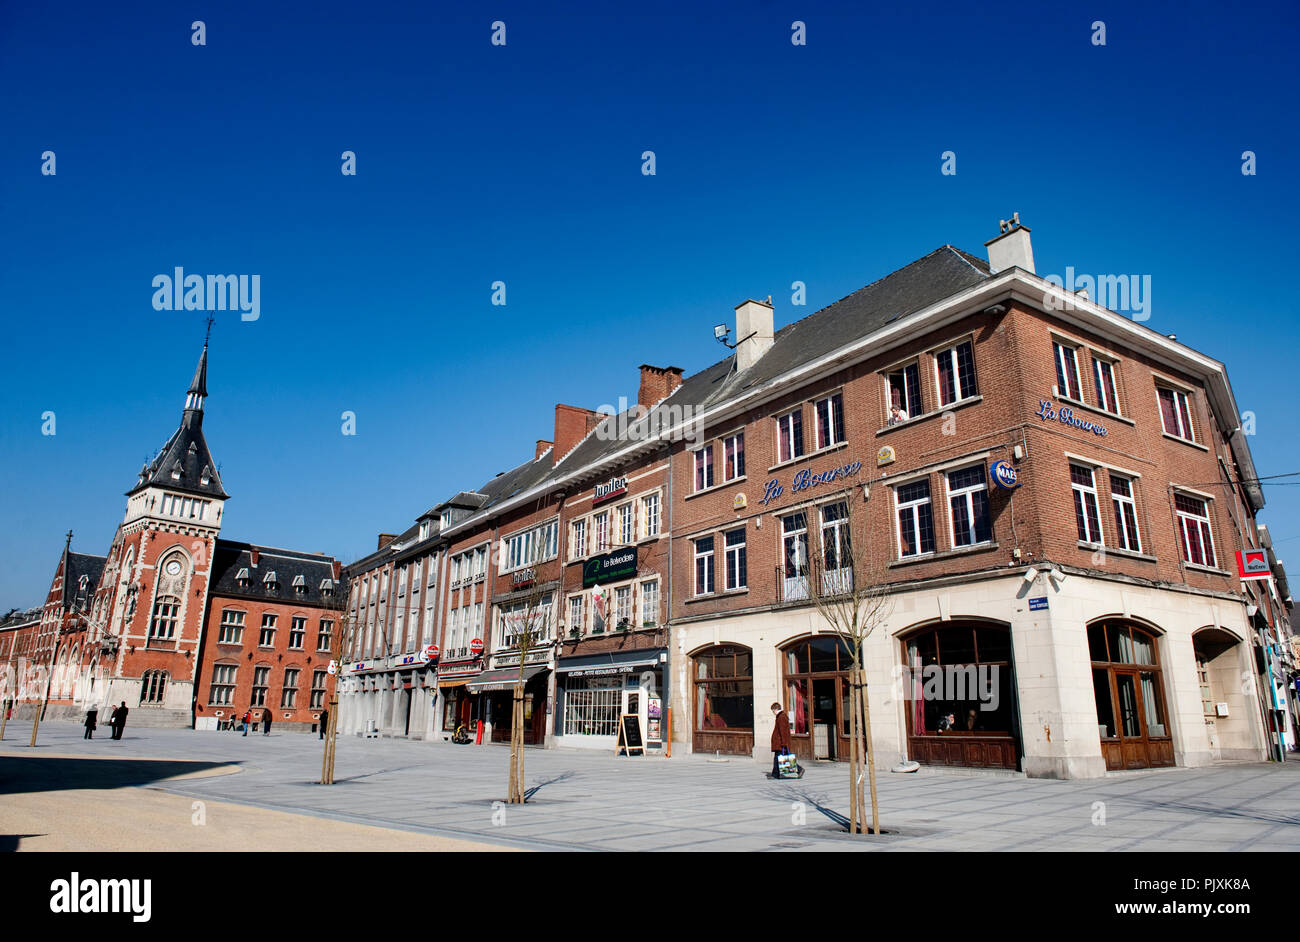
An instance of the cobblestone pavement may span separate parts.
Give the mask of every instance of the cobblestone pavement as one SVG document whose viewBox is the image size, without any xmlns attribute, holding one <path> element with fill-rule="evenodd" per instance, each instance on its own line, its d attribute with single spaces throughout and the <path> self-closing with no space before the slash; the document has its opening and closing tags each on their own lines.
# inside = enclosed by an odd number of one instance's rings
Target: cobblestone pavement
<svg viewBox="0 0 1300 942">
<path fill-rule="evenodd" d="M 843 834 L 834 819 L 847 807 L 847 766 L 815 762 L 801 781 L 770 781 L 765 766 L 744 758 L 717 761 L 701 756 L 617 758 L 607 752 L 528 749 L 525 758 L 531 798 L 526 806 L 503 806 L 509 757 L 507 747 L 342 737 L 338 745 L 335 787 L 319 786 L 322 744 L 315 736 L 289 732 L 269 735 L 127 728 L 124 740 L 83 741 L 77 725 L 50 721 L 42 726 L 38 748 L 28 748 L 29 730 L 11 725 L 0 747 L 0 795 L 95 788 L 123 795 L 161 793 L 385 829 L 386 849 L 415 849 L 421 835 L 538 850 L 852 850 L 1199 851 L 1300 849 L 1300 761 L 1125 773 L 1084 781 L 1033 780 L 1011 774 L 927 770 L 904 775 L 881 771 L 878 791 L 884 835 L 855 839 Z M 21 761 L 41 757 L 49 768 L 40 775 L 18 773 Z M 12 836 L 14 813 L 0 820 Z M 248 850 L 280 845 L 256 840 Z M 130 833 L 123 833 L 123 847 L 133 847 Z M 90 757 L 126 760 L 93 763 Z"/>
</svg>

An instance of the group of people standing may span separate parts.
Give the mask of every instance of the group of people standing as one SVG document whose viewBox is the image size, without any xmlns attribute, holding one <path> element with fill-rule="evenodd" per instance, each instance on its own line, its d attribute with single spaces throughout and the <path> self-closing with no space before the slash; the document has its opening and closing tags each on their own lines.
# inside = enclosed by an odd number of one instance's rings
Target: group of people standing
<svg viewBox="0 0 1300 942">
<path fill-rule="evenodd" d="M 243 728 L 243 736 L 247 736 L 252 724 L 261 721 L 263 735 L 269 735 L 273 718 L 270 709 L 263 709 L 259 715 L 254 715 L 251 708 L 243 713 L 242 717 L 237 717 L 232 712 L 229 729 Z"/>
<path fill-rule="evenodd" d="M 127 716 L 129 711 L 124 700 L 119 706 L 114 708 L 110 716 L 109 724 L 112 731 L 111 739 L 116 740 L 121 740 Z M 85 730 L 84 739 L 92 739 L 94 731 L 97 727 L 98 709 L 92 706 L 87 713 L 85 721 Z"/>
</svg>

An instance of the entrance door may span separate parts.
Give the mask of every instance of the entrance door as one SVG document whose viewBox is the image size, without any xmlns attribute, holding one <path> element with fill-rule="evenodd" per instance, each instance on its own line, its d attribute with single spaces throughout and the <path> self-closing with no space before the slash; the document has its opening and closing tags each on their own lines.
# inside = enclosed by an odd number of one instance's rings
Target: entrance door
<svg viewBox="0 0 1300 942">
<path fill-rule="evenodd" d="M 839 719 L 840 698 L 837 691 L 842 679 L 837 678 L 813 679 L 812 684 L 812 714 L 813 756 L 817 759 L 837 759 L 838 731 L 841 726 Z"/>
<path fill-rule="evenodd" d="M 1120 621 L 1091 624 L 1088 628 L 1099 735 L 1107 770 L 1128 770 L 1172 766 L 1174 762 L 1171 734 L 1166 724 L 1157 646 L 1151 633 L 1135 625 Z"/>
<path fill-rule="evenodd" d="M 639 687 L 631 689 L 623 689 L 622 714 L 632 714 L 638 716 L 638 724 L 641 730 L 641 737 L 643 744 L 646 739 L 645 697 L 643 688 Z"/>
</svg>

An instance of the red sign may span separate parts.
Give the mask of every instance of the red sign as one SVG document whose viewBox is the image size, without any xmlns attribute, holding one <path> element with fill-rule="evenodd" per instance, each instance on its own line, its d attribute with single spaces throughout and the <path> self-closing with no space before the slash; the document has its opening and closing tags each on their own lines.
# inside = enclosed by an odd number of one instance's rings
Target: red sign
<svg viewBox="0 0 1300 942">
<path fill-rule="evenodd" d="M 435 660 L 439 657 L 440 651 L 439 647 L 435 644 L 430 644 L 425 649 L 425 658 L 430 661 Z"/>
<path fill-rule="evenodd" d="M 1267 579 L 1272 575 L 1268 564 L 1266 550 L 1256 550 L 1236 551 L 1239 578 L 1243 580 L 1250 580 Z"/>
<path fill-rule="evenodd" d="M 481 654 L 484 648 L 484 644 L 482 640 L 478 638 L 474 638 L 469 645 L 471 652 L 476 655 Z"/>
</svg>

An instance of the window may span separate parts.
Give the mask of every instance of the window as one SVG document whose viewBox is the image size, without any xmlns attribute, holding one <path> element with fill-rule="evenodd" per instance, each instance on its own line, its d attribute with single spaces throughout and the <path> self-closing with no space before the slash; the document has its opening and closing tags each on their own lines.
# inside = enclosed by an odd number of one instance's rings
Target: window
<svg viewBox="0 0 1300 942">
<path fill-rule="evenodd" d="M 937 382 L 940 406 L 947 406 L 977 395 L 972 342 L 966 341 L 941 351 L 935 355 Z"/>
<path fill-rule="evenodd" d="M 571 681 L 565 695 L 564 736 L 587 735 L 616 736 L 622 701 L 622 682 L 619 678 L 591 677 L 582 679 L 582 687 Z"/>
<path fill-rule="evenodd" d="M 312 677 L 312 686 L 309 705 L 309 709 L 321 709 L 324 705 L 325 696 L 327 692 L 328 674 L 326 670 L 314 670 Z"/>
<path fill-rule="evenodd" d="M 485 576 L 486 572 L 488 551 L 485 546 L 475 549 L 472 555 L 472 566 L 470 574 L 476 580 Z"/>
<path fill-rule="evenodd" d="M 143 674 L 140 699 L 140 704 L 160 704 L 164 702 L 168 676 L 165 671 L 147 671 Z"/>
<path fill-rule="evenodd" d="M 1079 541 L 1095 544 L 1101 544 L 1103 540 L 1100 524 L 1099 508 L 1093 469 L 1071 464 L 1070 472 L 1078 537 Z"/>
<path fill-rule="evenodd" d="M 568 624 L 571 634 L 574 633 L 580 634 L 583 628 L 584 600 L 582 596 L 574 596 L 569 598 L 569 609 Z"/>
<path fill-rule="evenodd" d="M 979 465 L 951 472 L 947 475 L 953 542 L 954 547 L 977 545 L 992 541 L 991 523 L 988 510 L 987 487 L 983 465 Z"/>
<path fill-rule="evenodd" d="M 602 512 L 595 516 L 594 521 L 594 528 L 595 544 L 594 549 L 597 553 L 605 551 L 609 549 L 609 520 L 608 513 Z"/>
<path fill-rule="evenodd" d="M 1092 360 L 1096 387 L 1097 406 L 1107 412 L 1119 414 L 1116 383 L 1113 363 L 1093 356 Z"/>
<path fill-rule="evenodd" d="M 317 650 L 320 652 L 328 652 L 332 650 L 333 627 L 333 620 L 322 619 L 319 624 L 317 644 Z"/>
<path fill-rule="evenodd" d="M 1190 402 L 1187 394 L 1181 391 L 1163 387 L 1157 387 L 1163 430 L 1166 434 L 1189 441 L 1195 441 L 1190 412 Z"/>
<path fill-rule="evenodd" d="M 549 640 L 552 617 L 553 597 L 548 592 L 539 599 L 522 601 L 509 605 L 505 605 L 497 607 L 499 635 L 502 647 L 514 647 L 520 644 L 526 632 L 530 634 L 529 645 L 536 645 Z M 481 615 L 477 604 L 474 611 Z"/>
<path fill-rule="evenodd" d="M 219 628 L 218 643 L 225 644 L 241 644 L 244 627 L 246 612 L 235 610 L 223 609 Z"/>
<path fill-rule="evenodd" d="M 1114 510 L 1116 535 L 1115 542 L 1118 548 L 1135 552 L 1141 552 L 1141 547 L 1138 529 L 1132 483 L 1130 479 L 1111 473 L 1109 477 Z"/>
<path fill-rule="evenodd" d="M 658 535 L 660 531 L 660 494 L 656 492 L 642 497 L 642 524 L 645 538 Z M 742 470 L 743 468 L 743 454 L 742 456 Z"/>
<path fill-rule="evenodd" d="M 620 537 L 621 544 L 626 545 L 635 542 L 635 536 L 633 514 L 634 504 L 626 503 L 617 508 L 616 512 L 618 516 Z"/>
<path fill-rule="evenodd" d="M 307 589 L 305 578 L 302 574 L 294 576 L 291 584 L 294 589 L 296 594 L 305 596 Z M 403 576 L 405 575 L 405 571 L 403 571 Z M 404 592 L 404 584 L 403 589 Z"/>
<path fill-rule="evenodd" d="M 632 611 L 631 586 L 620 586 L 615 589 L 615 627 L 621 629 L 629 627 L 631 623 Z"/>
<path fill-rule="evenodd" d="M 149 640 L 170 640 L 174 638 L 179 614 L 180 600 L 171 596 L 161 596 L 156 599 L 149 633 Z"/>
<path fill-rule="evenodd" d="M 659 614 L 659 584 L 657 580 L 640 583 L 641 622 L 643 626 L 653 626 L 658 624 Z"/>
<path fill-rule="evenodd" d="M 290 709 L 295 708 L 298 681 L 301 669 L 295 668 L 286 668 L 280 705 L 282 709 Z"/>
<path fill-rule="evenodd" d="M 304 645 L 305 632 L 306 628 L 306 617 L 296 616 L 292 618 L 289 640 L 289 649 L 302 649 Z"/>
<path fill-rule="evenodd" d="M 710 536 L 694 541 L 695 581 L 695 595 L 705 595 L 714 592 L 714 538 Z"/>
<path fill-rule="evenodd" d="M 587 551 L 587 524 L 586 519 L 572 521 L 571 528 L 570 554 L 573 559 L 585 558 Z"/>
<path fill-rule="evenodd" d="M 725 535 L 725 561 L 726 565 L 725 580 L 726 589 L 733 590 L 747 588 L 746 533 L 744 527 L 729 531 Z"/>
<path fill-rule="evenodd" d="M 845 503 L 837 503 L 823 507 L 821 513 L 823 564 L 826 572 L 850 569 L 852 564 L 852 554 L 848 524 L 848 509 Z"/>
<path fill-rule="evenodd" d="M 261 629 L 259 637 L 259 646 L 264 647 L 270 647 L 274 646 L 274 640 L 277 617 L 274 613 L 265 613 L 263 616 Z"/>
<path fill-rule="evenodd" d="M 507 538 L 505 542 L 506 549 L 503 572 L 514 571 L 552 558 L 557 555 L 558 523 L 553 520 L 540 526 Z"/>
<path fill-rule="evenodd" d="M 724 439 L 724 459 L 723 480 L 730 481 L 745 476 L 744 432 L 742 431 Z"/>
<path fill-rule="evenodd" d="M 1175 508 L 1178 524 L 1182 557 L 1184 562 L 1212 567 L 1216 565 L 1207 502 L 1203 499 L 1175 493 Z"/>
<path fill-rule="evenodd" d="M 923 480 L 898 487 L 895 492 L 898 518 L 898 550 L 900 559 L 934 552 L 935 546 L 934 542 L 933 521 L 929 480 Z"/>
<path fill-rule="evenodd" d="M 266 697 L 268 690 L 270 666 L 257 666 L 255 670 L 250 702 L 250 706 L 264 706 L 266 702 Z"/>
<path fill-rule="evenodd" d="M 801 409 L 797 409 L 777 419 L 778 435 L 778 463 L 792 460 L 803 455 L 802 414 Z"/>
<path fill-rule="evenodd" d="M 1058 394 L 1063 397 L 1073 399 L 1077 401 L 1082 399 L 1076 349 L 1054 341 L 1053 345 L 1056 370 Z"/>
<path fill-rule="evenodd" d="M 738 646 L 724 645 L 706 649 L 692 658 L 695 681 L 694 723 L 696 732 L 709 733 L 720 731 L 752 733 L 754 727 L 753 716 L 753 666 L 752 653 L 749 649 Z"/>
<path fill-rule="evenodd" d="M 784 573 L 786 579 L 806 574 L 808 563 L 806 514 L 796 513 L 782 518 Z"/>
<path fill-rule="evenodd" d="M 694 451 L 694 490 L 698 492 L 712 486 L 714 482 L 713 475 L 713 447 L 709 445 Z"/>
<path fill-rule="evenodd" d="M 836 393 L 816 401 L 814 410 L 816 418 L 816 440 L 818 449 L 827 448 L 845 441 L 842 394 Z"/>
<path fill-rule="evenodd" d="M 209 698 L 209 705 L 228 705 L 232 704 L 237 669 L 237 665 L 229 664 L 216 664 L 214 666 Z"/>
<path fill-rule="evenodd" d="M 886 378 L 889 397 L 889 411 L 888 424 L 893 425 L 922 414 L 922 409 L 919 378 L 919 364 L 914 362 L 887 374 Z M 899 410 L 896 414 L 895 407 Z"/>
</svg>

